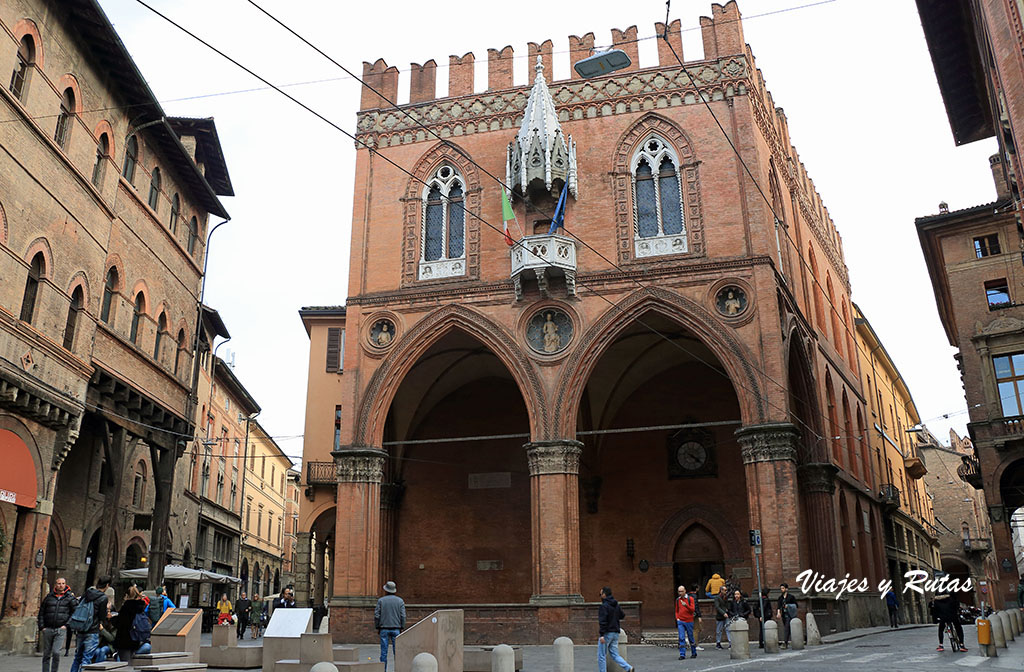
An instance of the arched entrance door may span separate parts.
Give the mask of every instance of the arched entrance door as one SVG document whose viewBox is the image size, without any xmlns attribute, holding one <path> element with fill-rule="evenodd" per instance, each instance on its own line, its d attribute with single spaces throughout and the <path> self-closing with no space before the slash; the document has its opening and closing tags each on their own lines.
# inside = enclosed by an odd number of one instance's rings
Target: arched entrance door
<svg viewBox="0 0 1024 672">
<path fill-rule="evenodd" d="M 387 452 L 382 490 L 381 581 L 394 580 L 407 601 L 425 603 L 451 603 L 528 602 L 532 588 L 530 482 L 524 445 L 529 439 L 530 428 L 526 407 L 518 386 L 503 362 L 482 341 L 454 326 L 419 357 L 403 379 L 393 399 L 384 428 L 384 448 Z M 448 441 L 444 439 L 488 435 L 512 435 L 506 438 Z"/>
<path fill-rule="evenodd" d="M 735 433 L 742 423 L 739 400 L 725 367 L 702 339 L 665 314 L 654 309 L 643 312 L 621 330 L 595 363 L 581 395 L 576 424 L 576 438 L 584 443 L 580 464 L 580 484 L 585 508 L 580 512 L 581 567 L 584 595 L 593 597 L 595 589 L 608 584 L 620 600 L 643 601 L 643 627 L 674 627 L 674 587 L 679 584 L 703 587 L 713 573 L 735 574 L 747 592 L 756 584 L 749 548 L 733 543 L 724 549 L 707 525 L 713 525 L 717 534 L 733 540 L 746 537 L 750 522 L 745 471 Z"/>
</svg>

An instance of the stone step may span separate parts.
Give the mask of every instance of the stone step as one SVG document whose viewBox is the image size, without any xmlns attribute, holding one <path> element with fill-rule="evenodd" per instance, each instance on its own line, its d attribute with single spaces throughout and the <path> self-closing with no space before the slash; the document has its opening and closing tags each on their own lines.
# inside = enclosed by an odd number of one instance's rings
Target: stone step
<svg viewBox="0 0 1024 672">
<path fill-rule="evenodd" d="M 97 671 L 117 670 L 128 667 L 128 663 L 117 661 L 105 661 L 98 663 L 94 663 L 82 666 L 82 670 Z"/>
<path fill-rule="evenodd" d="M 333 651 L 333 656 L 335 661 L 356 662 L 360 662 L 358 648 L 354 646 L 346 645 L 335 645 L 332 647 Z"/>
<path fill-rule="evenodd" d="M 143 665 L 142 666 L 136 665 L 134 669 L 138 672 L 199 672 L 207 670 L 207 665 L 200 663 L 169 663 L 165 664 Z"/>
<path fill-rule="evenodd" d="M 378 661 L 341 661 L 335 660 L 334 665 L 338 668 L 340 672 L 347 670 L 351 672 L 385 672 L 385 664 Z"/>
<path fill-rule="evenodd" d="M 187 652 L 159 652 L 136 655 L 132 657 L 132 665 L 136 668 L 147 665 L 181 664 L 194 662 L 191 653 Z"/>
</svg>

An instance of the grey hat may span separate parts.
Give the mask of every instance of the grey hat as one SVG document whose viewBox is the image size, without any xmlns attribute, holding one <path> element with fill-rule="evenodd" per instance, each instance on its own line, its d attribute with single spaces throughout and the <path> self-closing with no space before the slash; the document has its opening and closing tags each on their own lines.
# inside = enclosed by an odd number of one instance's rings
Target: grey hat
<svg viewBox="0 0 1024 672">
<path fill-rule="evenodd" d="M 397 592 L 396 584 L 392 581 L 388 581 L 383 585 L 383 590 L 388 593 L 393 594 Z"/>
</svg>

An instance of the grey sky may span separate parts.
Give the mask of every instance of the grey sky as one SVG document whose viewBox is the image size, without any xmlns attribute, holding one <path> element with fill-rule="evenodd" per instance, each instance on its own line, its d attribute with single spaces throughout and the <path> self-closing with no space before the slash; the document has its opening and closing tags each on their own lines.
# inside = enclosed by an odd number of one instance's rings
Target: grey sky
<svg viewBox="0 0 1024 672">
<path fill-rule="evenodd" d="M 955 148 L 913 2 L 842 0 L 762 17 L 754 16 L 806 4 L 814 0 L 748 0 L 740 3 L 746 37 L 776 103 L 787 111 L 791 138 L 842 235 L 855 300 L 864 311 L 908 382 L 922 418 L 943 439 L 951 426 L 963 434 L 967 420 L 960 379 L 939 321 L 913 222 L 915 216 L 937 213 L 940 200 L 957 210 L 995 199 L 987 158 L 996 148 L 994 139 Z M 260 87 L 259 83 L 130 0 L 100 0 L 134 58 L 170 115 L 215 116 L 237 197 L 224 200 L 233 220 L 213 234 L 206 300 L 220 311 L 233 337 L 222 349 L 237 353 L 237 374 L 264 409 L 261 422 L 291 456 L 301 455 L 309 342 L 296 313 L 301 305 L 340 305 L 346 301 L 354 142 L 271 90 L 180 100 L 176 99 Z M 654 23 L 665 18 L 665 2 L 515 3 L 332 2 L 261 0 L 261 5 L 358 74 L 363 62 L 382 58 L 401 69 L 399 103 L 408 100 L 408 63 L 438 62 L 438 95 L 446 91 L 448 54 L 476 53 L 476 90 L 486 88 L 486 48 L 515 47 L 515 84 L 527 83 L 527 42 L 554 40 L 556 80 L 569 77 L 568 35 L 595 32 L 597 45 L 609 45 L 611 29 L 637 25 L 640 37 L 654 36 Z M 346 129 L 354 130 L 360 85 L 241 0 L 150 0 L 154 6 L 277 84 L 317 81 L 287 90 Z M 698 16 L 710 13 L 710 2 L 674 1 L 671 16 L 682 20 L 685 60 L 701 58 Z M 657 63 L 655 39 L 639 42 L 641 67 Z"/>
</svg>

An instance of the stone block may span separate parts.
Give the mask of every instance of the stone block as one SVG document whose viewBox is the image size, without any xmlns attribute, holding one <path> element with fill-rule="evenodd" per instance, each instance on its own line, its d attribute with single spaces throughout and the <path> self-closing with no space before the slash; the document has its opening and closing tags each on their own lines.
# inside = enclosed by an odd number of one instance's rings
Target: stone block
<svg viewBox="0 0 1024 672">
<path fill-rule="evenodd" d="M 385 672 L 385 664 L 378 661 L 358 661 L 354 662 L 346 661 L 335 661 L 334 664 L 341 672 Z"/>
<path fill-rule="evenodd" d="M 83 665 L 81 669 L 91 671 L 102 671 L 115 670 L 125 668 L 129 665 L 125 662 L 113 661 L 105 661 L 98 663 L 94 663 L 87 665 Z"/>
<path fill-rule="evenodd" d="M 491 668 L 491 653 L 494 647 L 465 647 L 463 653 L 463 672 L 490 672 Z M 523 670 L 523 653 L 521 647 L 512 647 L 514 652 L 514 665 L 517 672 Z"/>
<path fill-rule="evenodd" d="M 431 653 L 437 661 L 437 672 L 463 672 L 464 611 L 460 609 L 435 611 L 399 635 L 395 645 L 396 656 L 395 665 L 395 672 L 412 672 L 412 664 L 414 656 L 422 652 Z"/>
<path fill-rule="evenodd" d="M 989 621 L 991 626 L 992 636 L 992 642 L 995 647 L 1000 648 L 1007 648 L 1007 646 L 1002 624 L 1002 620 L 998 618 L 997 614 L 994 613 L 989 616 Z"/>
<path fill-rule="evenodd" d="M 199 664 L 200 658 L 200 635 L 202 611 L 198 609 L 178 609 L 168 610 L 153 629 L 150 640 L 151 648 L 151 653 L 183 653 L 188 655 L 187 662 Z"/>
<path fill-rule="evenodd" d="M 822 644 L 820 632 L 814 615 L 809 610 L 806 614 L 806 642 L 808 646 L 817 646 Z"/>
<path fill-rule="evenodd" d="M 335 645 L 332 647 L 333 655 L 333 661 L 338 662 L 360 662 L 358 648 L 354 646 L 344 645 Z"/>
<path fill-rule="evenodd" d="M 212 631 L 212 646 L 217 647 L 232 647 L 237 646 L 237 632 L 235 624 L 224 624 L 222 625 L 214 625 Z"/>
<path fill-rule="evenodd" d="M 333 662 L 334 658 L 332 637 L 328 634 L 326 635 L 318 633 L 302 633 L 300 636 L 300 662 L 307 664 L 311 666 L 319 662 Z"/>
<path fill-rule="evenodd" d="M 312 609 L 306 608 L 295 609 L 278 609 L 274 611 L 269 624 L 263 638 L 263 647 L 262 666 L 264 672 L 275 672 L 277 661 L 291 660 L 300 661 L 300 638 L 302 634 L 312 632 Z"/>
<path fill-rule="evenodd" d="M 261 668 L 263 661 L 263 646 L 245 646 L 201 647 L 200 652 L 200 661 L 210 668 L 247 669 Z"/>
</svg>

